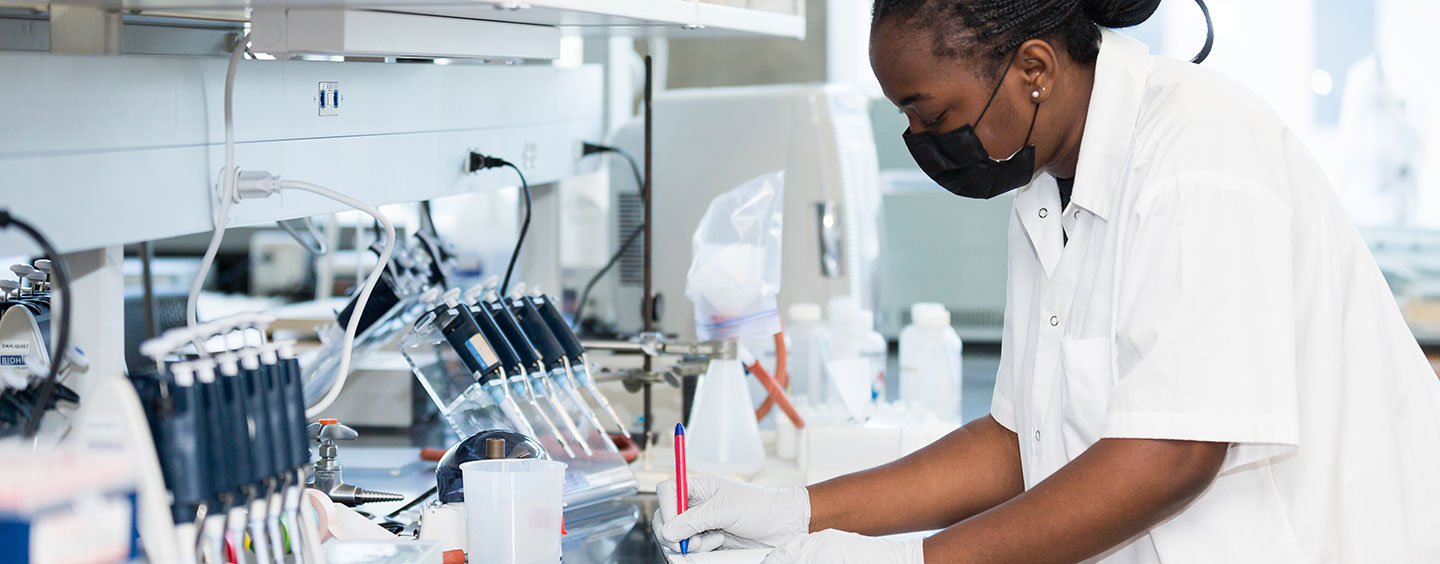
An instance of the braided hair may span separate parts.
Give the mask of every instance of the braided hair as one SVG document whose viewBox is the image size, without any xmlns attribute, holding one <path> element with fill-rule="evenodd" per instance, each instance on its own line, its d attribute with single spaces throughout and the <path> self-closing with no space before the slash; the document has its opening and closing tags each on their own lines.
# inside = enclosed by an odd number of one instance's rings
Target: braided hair
<svg viewBox="0 0 1440 564">
<path fill-rule="evenodd" d="M 938 58 L 982 57 L 990 61 L 988 75 L 996 74 L 1008 55 L 1026 41 L 1033 39 L 1049 39 L 1064 47 L 1070 58 L 1081 64 L 1091 64 L 1097 60 L 1101 35 L 1098 27 L 1119 28 L 1134 26 L 1146 21 L 1158 8 L 1160 0 L 875 0 L 872 15 L 872 33 L 883 24 L 900 24 L 917 31 L 927 31 L 932 35 L 934 53 Z"/>
</svg>

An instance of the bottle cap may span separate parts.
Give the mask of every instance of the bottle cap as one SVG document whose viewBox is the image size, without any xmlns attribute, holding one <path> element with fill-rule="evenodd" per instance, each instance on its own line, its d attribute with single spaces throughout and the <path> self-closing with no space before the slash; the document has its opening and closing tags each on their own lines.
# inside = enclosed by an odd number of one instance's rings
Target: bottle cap
<svg viewBox="0 0 1440 564">
<path fill-rule="evenodd" d="M 912 309 L 912 319 L 917 326 L 924 327 L 948 327 L 951 323 L 951 314 L 947 309 L 934 307 L 915 310 Z"/>
<path fill-rule="evenodd" d="M 438 303 L 440 296 L 440 289 L 437 287 L 432 287 L 423 292 L 420 298 L 421 302 L 426 303 Z"/>
<path fill-rule="evenodd" d="M 805 322 L 819 321 L 822 316 L 822 310 L 819 305 L 812 303 L 795 303 L 790 306 L 787 311 L 790 321 Z"/>
<path fill-rule="evenodd" d="M 945 306 L 939 303 L 931 302 L 919 302 L 912 304 L 910 310 L 912 319 L 918 318 L 922 310 L 942 310 L 946 309 Z"/>
</svg>

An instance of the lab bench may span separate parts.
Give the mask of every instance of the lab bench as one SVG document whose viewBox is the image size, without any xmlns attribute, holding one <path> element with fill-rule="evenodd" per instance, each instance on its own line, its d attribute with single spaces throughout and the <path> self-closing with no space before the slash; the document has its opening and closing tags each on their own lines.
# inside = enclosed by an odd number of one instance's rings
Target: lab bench
<svg viewBox="0 0 1440 564">
<path fill-rule="evenodd" d="M 420 460 L 421 447 L 445 449 L 460 439 L 439 419 L 416 424 L 408 429 L 361 428 L 359 440 L 340 445 L 339 458 L 346 482 L 369 489 L 400 494 L 405 501 L 365 504 L 356 509 L 368 514 L 385 516 L 435 485 L 434 462 Z M 667 562 L 651 531 L 650 521 L 659 503 L 653 493 L 638 493 L 567 513 L 567 534 L 561 544 L 565 564 Z M 964 359 L 964 384 L 963 409 L 966 421 L 987 413 L 998 366 L 998 347 L 980 345 L 968 347 Z M 803 482 L 802 473 L 773 459 L 765 472 L 754 481 L 767 486 L 788 486 Z M 403 534 L 413 534 L 413 525 L 431 501 L 427 501 L 398 515 L 396 521 L 410 525 Z M 891 373 L 898 373 L 898 360 L 893 350 L 889 360 Z M 668 450 L 662 447 L 656 454 L 658 460 L 668 460 Z M 646 476 L 642 481 L 654 482 L 655 476 Z"/>
</svg>

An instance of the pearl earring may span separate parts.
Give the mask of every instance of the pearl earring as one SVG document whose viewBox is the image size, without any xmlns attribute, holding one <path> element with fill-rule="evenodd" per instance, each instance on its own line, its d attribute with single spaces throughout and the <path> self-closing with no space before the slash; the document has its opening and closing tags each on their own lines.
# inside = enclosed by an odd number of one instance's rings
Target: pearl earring
<svg viewBox="0 0 1440 564">
<path fill-rule="evenodd" d="M 1034 90 L 1036 91 L 1032 91 L 1032 99 L 1038 99 L 1040 95 L 1041 94 L 1039 90 Z"/>
</svg>

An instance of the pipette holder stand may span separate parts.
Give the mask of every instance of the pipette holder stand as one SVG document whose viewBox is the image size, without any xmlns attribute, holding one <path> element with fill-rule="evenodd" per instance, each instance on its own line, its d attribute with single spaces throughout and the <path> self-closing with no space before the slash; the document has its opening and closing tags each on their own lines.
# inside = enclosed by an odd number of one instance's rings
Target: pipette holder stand
<svg viewBox="0 0 1440 564">
<path fill-rule="evenodd" d="M 542 445 L 554 460 L 566 463 L 565 500 L 568 508 L 575 508 L 633 493 L 637 483 L 625 460 L 610 446 L 609 437 L 589 423 L 591 418 L 577 411 L 592 409 L 587 406 L 578 407 L 561 398 L 592 449 L 588 455 L 568 436 L 574 456 L 567 455 L 558 438 L 544 423 L 544 419 L 527 399 L 524 386 L 515 382 L 516 376 L 510 374 L 508 386 L 514 402 L 509 408 L 497 376 L 480 384 L 438 329 L 423 320 L 400 341 L 400 349 L 420 383 L 457 435 L 468 437 L 485 430 L 502 429 L 530 435 L 511 415 L 516 413 L 534 432 L 533 438 Z M 558 389 L 557 375 L 549 374 L 551 390 Z M 542 409 L 550 409 L 550 403 L 541 400 Z"/>
<path fill-rule="evenodd" d="M 424 312 L 425 308 L 414 295 L 402 295 L 400 302 L 384 314 L 374 323 L 356 336 L 352 353 L 352 368 L 361 359 L 375 351 L 391 345 L 397 336 L 408 330 L 410 324 Z M 314 328 L 322 344 L 313 361 L 301 363 L 305 397 L 309 402 L 322 395 L 330 387 L 342 356 L 345 328 L 336 322 Z"/>
</svg>

